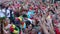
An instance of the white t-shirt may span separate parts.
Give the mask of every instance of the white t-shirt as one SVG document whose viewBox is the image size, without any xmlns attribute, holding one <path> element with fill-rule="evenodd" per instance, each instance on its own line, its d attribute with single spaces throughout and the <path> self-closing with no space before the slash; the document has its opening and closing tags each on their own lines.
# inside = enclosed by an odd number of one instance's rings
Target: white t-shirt
<svg viewBox="0 0 60 34">
<path fill-rule="evenodd" d="M 2 9 L 2 12 L 6 13 L 5 12 L 6 11 L 8 12 L 6 12 L 7 17 L 10 17 L 10 11 L 11 10 L 7 9 L 8 10 Z"/>
<path fill-rule="evenodd" d="M 4 13 L 0 10 L 0 17 L 5 17 Z"/>
<path fill-rule="evenodd" d="M 7 17 L 10 17 L 10 10 L 7 10 Z"/>
</svg>

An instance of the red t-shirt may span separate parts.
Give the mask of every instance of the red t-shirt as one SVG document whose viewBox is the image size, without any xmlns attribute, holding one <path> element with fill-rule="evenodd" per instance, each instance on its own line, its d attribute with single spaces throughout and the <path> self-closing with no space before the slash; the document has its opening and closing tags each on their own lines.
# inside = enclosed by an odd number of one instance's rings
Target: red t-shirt
<svg viewBox="0 0 60 34">
<path fill-rule="evenodd" d="M 60 32 L 58 28 L 55 28 L 55 30 L 56 34 L 60 34 Z"/>
</svg>

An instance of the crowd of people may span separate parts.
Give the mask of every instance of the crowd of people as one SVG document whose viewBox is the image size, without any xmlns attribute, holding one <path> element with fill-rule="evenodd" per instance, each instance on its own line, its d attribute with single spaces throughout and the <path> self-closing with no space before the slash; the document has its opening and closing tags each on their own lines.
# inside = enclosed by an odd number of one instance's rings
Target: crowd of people
<svg viewBox="0 0 60 34">
<path fill-rule="evenodd" d="M 0 22 L 2 19 L 3 27 L 0 27 L 2 30 L 3 28 L 3 33 L 6 34 L 60 34 L 60 12 L 59 7 L 60 7 L 58 3 L 56 2 L 52 4 L 50 1 L 46 2 L 48 1 L 44 2 L 43 2 L 40 0 L 30 0 L 32 1 L 27 0 L 23 1 L 21 0 L 20 2 L 14 1 L 13 2 L 9 4 L 8 2 L 8 4 L 2 3 L 0 6 Z"/>
</svg>

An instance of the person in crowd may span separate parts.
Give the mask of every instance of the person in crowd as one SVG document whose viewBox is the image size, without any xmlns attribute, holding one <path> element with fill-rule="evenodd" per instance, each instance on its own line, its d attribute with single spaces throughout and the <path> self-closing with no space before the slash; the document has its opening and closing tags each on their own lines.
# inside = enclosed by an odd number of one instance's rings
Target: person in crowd
<svg viewBox="0 0 60 34">
<path fill-rule="evenodd" d="M 3 21 L 5 22 L 4 25 L 4 29 L 3 29 L 5 34 L 11 34 L 9 30 L 11 26 L 9 18 L 7 18 Z"/>
<path fill-rule="evenodd" d="M 44 3 L 44 2 L 42 2 L 42 0 L 39 0 L 37 1 L 37 0 L 32 1 L 31 0 L 29 1 L 27 0 L 27 1 L 23 1 L 21 0 L 20 2 L 19 1 L 14 1 L 14 2 L 12 1 L 13 3 L 12 4 L 9 4 L 4 6 L 4 4 L 3 4 L 3 7 L 0 8 L 1 10 L 0 11 L 1 14 L 2 14 L 1 12 L 3 12 L 5 15 L 2 15 L 2 16 L 6 16 L 6 19 L 4 20 L 4 27 L 3 27 L 3 30 L 5 34 L 60 34 L 60 11 L 58 10 L 59 8 L 57 9 L 57 7 L 60 7 L 58 6 L 59 5 L 58 3 L 53 3 L 53 5 L 51 5 L 51 3 L 48 3 L 48 4 L 46 2 Z M 23 2 L 23 3 L 20 3 Z M 51 2 L 49 1 L 49 2 Z M 28 2 L 27 1 L 28 1 Z"/>
</svg>

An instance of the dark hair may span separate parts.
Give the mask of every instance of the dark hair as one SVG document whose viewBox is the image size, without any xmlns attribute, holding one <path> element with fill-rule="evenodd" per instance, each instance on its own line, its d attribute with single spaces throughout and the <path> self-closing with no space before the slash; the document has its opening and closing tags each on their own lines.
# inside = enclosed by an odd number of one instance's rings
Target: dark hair
<svg viewBox="0 0 60 34">
<path fill-rule="evenodd" d="M 7 7 L 4 8 L 8 9 L 8 5 Z"/>
<path fill-rule="evenodd" d="M 1 3 L 0 5 L 1 9 L 5 8 L 5 7 L 4 3 Z"/>
<path fill-rule="evenodd" d="M 0 4 L 0 8 L 2 5 L 3 4 Z"/>
<path fill-rule="evenodd" d="M 27 17 L 27 15 L 25 14 L 23 14 L 23 17 Z"/>
<path fill-rule="evenodd" d="M 27 27 L 32 23 L 28 20 L 25 22 Z"/>
</svg>

